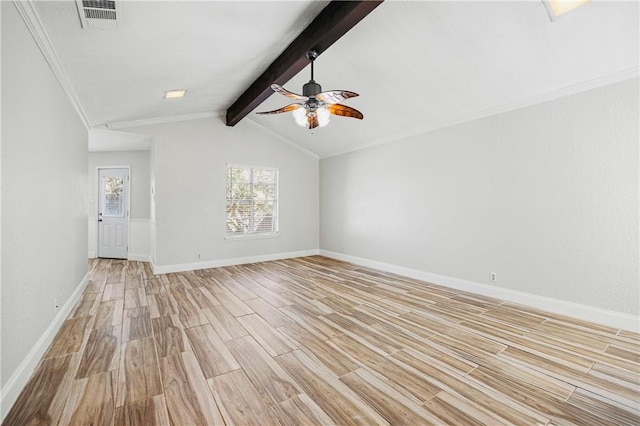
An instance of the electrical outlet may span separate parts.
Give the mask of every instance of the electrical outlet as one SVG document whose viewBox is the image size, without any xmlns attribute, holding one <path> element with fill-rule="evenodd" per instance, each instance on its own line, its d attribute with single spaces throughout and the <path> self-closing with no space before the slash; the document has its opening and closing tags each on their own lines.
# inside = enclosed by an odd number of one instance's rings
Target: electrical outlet
<svg viewBox="0 0 640 426">
<path fill-rule="evenodd" d="M 344 247 L 342 246 L 340 246 L 340 252 L 343 253 L 344 253 Z"/>
<path fill-rule="evenodd" d="M 201 255 L 199 252 L 197 255 L 197 259 L 201 259 Z"/>
<path fill-rule="evenodd" d="M 497 274 L 496 272 L 492 272 L 491 271 L 490 276 L 491 281 L 496 282 L 497 282 Z"/>
</svg>

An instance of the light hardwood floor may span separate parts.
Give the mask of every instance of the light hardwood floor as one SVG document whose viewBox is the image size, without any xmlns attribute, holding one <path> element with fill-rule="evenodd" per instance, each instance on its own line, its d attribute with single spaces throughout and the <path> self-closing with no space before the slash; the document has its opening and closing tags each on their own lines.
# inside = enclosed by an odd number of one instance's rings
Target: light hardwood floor
<svg viewBox="0 0 640 426">
<path fill-rule="evenodd" d="M 108 260 L 91 261 L 91 282 L 3 423 L 7 425 L 49 424 L 186 425 L 226 424 L 247 425 L 453 424 L 580 425 L 640 424 L 640 337 L 636 334 L 388 274 L 318 256 L 156 276 L 145 263 Z"/>
</svg>

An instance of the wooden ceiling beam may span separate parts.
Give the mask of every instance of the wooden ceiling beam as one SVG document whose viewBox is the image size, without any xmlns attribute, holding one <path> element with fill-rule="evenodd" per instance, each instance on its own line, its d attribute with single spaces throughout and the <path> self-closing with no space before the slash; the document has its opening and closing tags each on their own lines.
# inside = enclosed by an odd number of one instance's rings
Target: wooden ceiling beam
<svg viewBox="0 0 640 426">
<path fill-rule="evenodd" d="M 334 0 L 325 7 L 320 13 L 284 51 L 249 87 L 226 111 L 226 126 L 233 126 L 239 122 L 272 94 L 271 83 L 283 85 L 307 66 L 310 62 L 306 57 L 306 52 L 311 49 L 316 50 L 319 55 L 345 34 L 384 1 L 338 1 Z"/>
</svg>

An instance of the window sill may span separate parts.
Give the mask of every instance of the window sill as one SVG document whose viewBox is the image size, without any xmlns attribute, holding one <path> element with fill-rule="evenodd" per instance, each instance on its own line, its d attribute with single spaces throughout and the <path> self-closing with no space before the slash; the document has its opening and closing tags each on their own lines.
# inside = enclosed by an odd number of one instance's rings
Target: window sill
<svg viewBox="0 0 640 426">
<path fill-rule="evenodd" d="M 225 236 L 225 240 L 228 241 L 251 240 L 257 239 L 261 239 L 278 238 L 280 235 L 278 231 L 273 233 L 248 234 L 234 235 L 229 235 Z"/>
</svg>

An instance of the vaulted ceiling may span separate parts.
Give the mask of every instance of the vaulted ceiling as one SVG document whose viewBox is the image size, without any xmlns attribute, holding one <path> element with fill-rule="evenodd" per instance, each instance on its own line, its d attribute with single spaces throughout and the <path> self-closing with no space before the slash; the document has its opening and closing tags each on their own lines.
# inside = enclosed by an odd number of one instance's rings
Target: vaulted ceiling
<svg viewBox="0 0 640 426">
<path fill-rule="evenodd" d="M 322 158 L 508 110 L 639 75 L 639 3 L 630 1 L 593 1 L 551 22 L 541 1 L 486 2 L 385 1 L 315 61 L 315 79 L 325 89 L 348 89 L 361 95 L 343 102 L 364 112 L 364 121 L 333 116 L 329 126 L 311 131 L 297 126 L 290 114 L 262 116 L 252 113 L 244 119 L 303 147 Z M 118 23 L 115 30 L 85 29 L 80 24 L 75 1 L 44 1 L 34 3 L 36 12 L 90 127 L 120 128 L 148 122 L 210 116 L 222 121 L 226 110 L 328 3 L 324 1 L 195 1 L 117 1 Z M 309 66 L 283 86 L 298 94 L 309 78 Z M 255 110 L 276 109 L 289 103 L 287 98 L 274 94 Z M 188 88 L 185 99 L 162 100 L 165 89 Z"/>
</svg>

